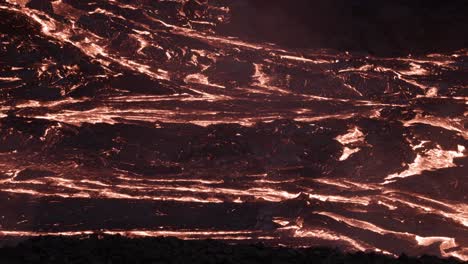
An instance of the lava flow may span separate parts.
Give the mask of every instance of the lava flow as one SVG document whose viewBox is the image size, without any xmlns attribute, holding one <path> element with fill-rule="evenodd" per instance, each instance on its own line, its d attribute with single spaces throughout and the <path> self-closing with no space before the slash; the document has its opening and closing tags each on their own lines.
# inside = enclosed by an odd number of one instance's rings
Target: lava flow
<svg viewBox="0 0 468 264">
<path fill-rule="evenodd" d="M 403 253 L 413 255 L 429 254 L 468 261 L 468 187 L 467 74 L 468 51 L 464 48 L 451 51 L 403 56 L 382 56 L 331 49 L 292 47 L 287 43 L 276 43 L 275 38 L 259 41 L 247 33 L 228 30 L 244 1 L 184 0 L 133 1 L 64 0 L 46 1 L 0 0 L 0 193 L 0 237 L 27 237 L 43 235 L 118 234 L 130 236 L 175 236 L 186 239 L 212 238 L 233 241 L 262 241 L 267 244 L 299 247 L 312 246 L 336 246 L 346 250 L 374 251 L 395 256 Z"/>
</svg>

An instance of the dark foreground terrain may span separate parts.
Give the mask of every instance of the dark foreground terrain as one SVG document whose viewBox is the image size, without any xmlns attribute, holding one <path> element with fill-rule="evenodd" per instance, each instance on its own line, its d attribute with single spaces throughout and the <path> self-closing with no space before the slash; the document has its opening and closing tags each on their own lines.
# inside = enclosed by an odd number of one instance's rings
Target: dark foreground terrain
<svg viewBox="0 0 468 264">
<path fill-rule="evenodd" d="M 326 248 L 314 248 L 292 249 L 281 247 L 268 247 L 261 244 L 249 245 L 245 244 L 231 245 L 213 240 L 203 240 L 193 241 L 181 240 L 171 237 L 163 237 L 131 239 L 120 236 L 102 236 L 94 235 L 88 238 L 68 237 L 39 237 L 28 240 L 15 247 L 5 247 L 0 249 L 0 263 L 7 263 L 114 263 L 246 263 L 325 263 L 329 264 L 338 263 L 410 263 L 414 264 L 421 263 L 462 263 L 453 258 L 445 259 L 427 255 L 417 258 L 411 258 L 404 255 L 397 258 L 371 253 L 349 253 L 345 254 L 337 250 Z"/>
</svg>

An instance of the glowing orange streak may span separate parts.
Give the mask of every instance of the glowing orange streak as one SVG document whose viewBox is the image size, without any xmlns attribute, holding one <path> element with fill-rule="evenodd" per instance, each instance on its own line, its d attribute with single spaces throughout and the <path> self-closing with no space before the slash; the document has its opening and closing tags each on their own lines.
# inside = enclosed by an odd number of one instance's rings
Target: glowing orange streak
<svg viewBox="0 0 468 264">
<path fill-rule="evenodd" d="M 196 73 L 198 74 L 191 74 L 186 76 L 184 80 L 184 82 L 189 83 L 196 83 L 214 87 L 221 88 L 225 88 L 225 86 L 217 84 L 210 83 L 208 80 L 208 77 L 200 73 Z"/>
<path fill-rule="evenodd" d="M 225 182 L 222 180 L 212 180 L 196 179 L 188 178 L 186 179 L 182 178 L 178 178 L 170 179 L 172 178 L 158 179 L 144 179 L 132 178 L 123 176 L 119 176 L 118 178 L 124 180 L 130 181 L 145 182 L 163 182 L 167 183 L 180 182 L 192 182 L 204 184 L 220 184 Z"/>
<path fill-rule="evenodd" d="M 149 109 L 144 110 L 138 109 L 118 109 L 111 107 L 97 107 L 93 109 L 85 111 L 80 111 L 64 110 L 59 113 L 48 113 L 44 115 L 35 115 L 33 118 L 53 120 L 79 126 L 83 123 L 104 123 L 113 124 L 117 123 L 116 119 L 122 119 L 137 120 L 153 122 L 182 123 L 190 123 L 202 126 L 207 126 L 215 124 L 228 123 L 236 123 L 245 126 L 252 126 L 259 122 L 272 122 L 277 119 L 282 117 L 282 115 L 274 114 L 270 114 L 265 116 L 251 117 L 247 117 L 240 120 L 238 117 L 218 118 L 214 119 L 215 112 L 208 112 L 200 111 L 197 116 L 201 118 L 207 115 L 207 119 L 192 119 L 194 115 L 194 111 L 189 109 L 175 113 L 173 111 L 165 109 L 157 109 L 153 110 Z M 336 115 L 300 116 L 292 118 L 297 121 L 306 121 L 310 122 L 328 119 L 345 119 L 353 116 L 356 114 L 340 114 Z"/>
<path fill-rule="evenodd" d="M 398 195 L 398 190 L 387 190 L 382 193 L 386 196 L 382 197 L 393 203 L 398 202 L 406 205 L 412 208 L 415 208 L 419 210 L 424 213 L 431 212 L 429 213 L 438 214 L 461 224 L 466 227 L 468 227 L 468 205 L 466 204 L 451 205 L 451 204 L 427 198 L 419 195 L 409 194 L 408 195 L 421 199 L 429 201 L 443 206 L 447 208 L 453 212 L 446 212 L 442 210 L 436 209 L 434 207 L 426 206 L 412 202 L 405 198 Z"/>
<path fill-rule="evenodd" d="M 405 127 L 409 127 L 413 125 L 414 124 L 426 124 L 435 127 L 439 127 L 447 130 L 454 131 L 461 135 L 466 139 L 468 139 L 468 130 L 466 130 L 463 126 L 463 120 L 459 119 L 455 119 L 451 120 L 433 116 L 424 116 L 424 117 L 419 114 L 417 115 L 413 119 L 406 121 L 403 122 L 403 123 Z"/>
<path fill-rule="evenodd" d="M 117 193 L 111 190 L 105 189 L 95 189 L 96 192 L 99 192 L 98 195 L 91 195 L 91 194 L 82 192 L 78 193 L 60 193 L 56 192 L 52 193 L 44 193 L 37 191 L 29 189 L 15 188 L 17 189 L 6 188 L 8 189 L 2 189 L 1 192 L 5 192 L 23 194 L 27 194 L 38 197 L 50 197 L 73 198 L 104 198 L 113 199 L 136 200 L 143 200 L 166 201 L 186 202 L 203 203 L 221 203 L 225 201 L 215 198 L 210 198 L 204 199 L 193 197 L 186 196 L 180 197 L 163 196 L 161 197 L 157 196 L 139 195 L 132 195 Z"/>
<path fill-rule="evenodd" d="M 338 141 L 343 145 L 347 146 L 344 148 L 342 156 L 338 159 L 341 161 L 346 160 L 350 155 L 359 151 L 360 149 L 356 147 L 349 148 L 347 145 L 364 142 L 364 134 L 360 131 L 358 127 L 354 127 L 354 129 L 350 129 L 347 134 L 341 135 L 335 138 Z"/>
<path fill-rule="evenodd" d="M 89 230 L 80 231 L 62 232 L 44 232 L 22 231 L 18 231 L 0 230 L 0 236 L 32 237 L 39 236 L 78 236 L 95 234 L 118 235 L 133 237 L 145 237 L 168 236 L 177 237 L 183 239 L 196 239 L 202 237 L 216 237 L 216 239 L 234 239 L 238 238 L 241 239 L 248 238 L 253 239 L 253 236 L 258 232 L 252 231 L 203 231 L 199 230 L 187 231 L 182 230 L 180 231 L 158 230 L 121 230 L 123 231 L 115 230 L 102 230 L 97 231 Z M 268 239 L 272 239 L 275 237 L 270 237 Z M 252 236 L 245 236 L 250 235 Z"/>
<path fill-rule="evenodd" d="M 21 78 L 15 77 L 0 77 L 0 81 L 12 82 L 15 81 L 22 80 Z"/>
<path fill-rule="evenodd" d="M 348 197 L 333 195 L 328 195 L 312 194 L 308 194 L 309 198 L 319 200 L 325 202 L 349 203 L 357 204 L 367 206 L 370 204 L 371 199 L 367 197 Z"/>
<path fill-rule="evenodd" d="M 321 239 L 325 240 L 338 241 L 344 241 L 346 242 L 355 249 L 359 251 L 363 251 L 374 248 L 372 247 L 364 244 L 347 236 L 341 235 L 336 233 L 329 230 L 321 229 L 306 229 L 308 230 L 297 229 L 294 233 L 294 237 L 312 237 Z"/>
<path fill-rule="evenodd" d="M 67 194 L 54 192 L 53 194 L 41 193 L 37 191 L 28 189 L 15 188 L 17 189 L 1 189 L 1 192 L 5 192 L 21 194 L 28 194 L 33 196 L 42 197 L 51 197 L 72 198 L 88 198 L 92 197 L 89 194 L 85 193 Z"/>
<path fill-rule="evenodd" d="M 115 58 L 106 52 L 105 49 L 94 43 L 92 43 L 86 47 L 81 43 L 78 42 L 76 43 L 70 40 L 71 36 L 64 32 L 54 32 L 56 29 L 56 27 L 53 19 L 44 12 L 36 11 L 26 8 L 19 9 L 0 6 L 0 8 L 14 11 L 19 13 L 23 13 L 35 21 L 42 26 L 42 32 L 46 35 L 54 38 L 60 41 L 68 43 L 80 49 L 86 54 L 90 55 L 91 57 L 95 58 L 99 55 L 108 59 L 113 62 L 117 63 L 125 67 L 135 70 L 152 77 L 158 79 L 169 79 L 166 71 L 159 69 L 155 72 L 149 69 L 149 66 L 141 64 L 137 62 L 127 59 L 119 58 Z M 43 16 L 47 17 L 48 21 L 44 20 L 37 16 L 34 12 L 41 14 Z M 111 63 L 108 62 L 104 65 L 108 65 Z"/>
<path fill-rule="evenodd" d="M 426 96 L 431 96 L 435 94 L 433 93 L 437 94 L 437 88 L 433 87 L 428 87 L 421 84 L 414 80 L 409 79 L 405 77 L 405 75 L 398 71 L 389 68 L 381 67 L 382 66 L 375 67 L 372 65 L 365 65 L 358 68 L 353 68 L 341 70 L 340 69 L 339 73 L 348 72 L 355 72 L 353 71 L 362 72 L 368 71 L 383 72 L 390 72 L 396 75 L 398 79 L 399 79 L 407 83 L 417 87 L 426 92 Z"/>
<path fill-rule="evenodd" d="M 386 181 L 382 184 L 387 184 L 392 182 L 397 178 L 404 178 L 420 174 L 424 171 L 430 171 L 445 168 L 455 167 L 454 158 L 459 157 L 464 157 L 464 153 L 465 147 L 460 145 L 458 147 L 458 151 L 448 151 L 437 148 L 438 149 L 432 149 L 426 152 L 424 156 L 418 154 L 414 161 L 410 164 L 408 169 L 400 173 L 391 174 L 385 178 Z"/>
<path fill-rule="evenodd" d="M 315 60 L 302 57 L 300 57 L 289 55 L 279 55 L 280 58 L 283 59 L 298 61 L 303 62 L 307 62 L 315 64 L 328 64 L 335 63 L 335 61 L 333 60 L 325 60 L 319 59 Z"/>
<path fill-rule="evenodd" d="M 419 245 L 424 246 L 428 246 L 434 243 L 438 242 L 442 242 L 440 246 L 440 251 L 441 255 L 447 257 L 452 256 L 452 252 L 446 254 L 445 250 L 458 247 L 459 245 L 455 243 L 455 239 L 446 237 L 423 237 L 413 234 L 406 232 L 400 232 L 388 230 L 384 229 L 373 224 L 365 221 L 348 218 L 334 213 L 326 212 L 316 212 L 319 214 L 327 216 L 338 221 L 346 223 L 348 225 L 362 229 L 367 230 L 383 235 L 388 234 L 392 234 L 397 235 L 404 238 L 413 240 Z M 464 256 L 462 254 L 462 260 L 468 259 L 468 255 Z"/>
<path fill-rule="evenodd" d="M 297 197 L 300 194 L 291 194 L 291 193 L 270 188 L 250 188 L 246 190 L 240 190 L 225 188 L 205 187 L 197 186 L 183 187 L 144 185 L 135 185 L 119 184 L 107 185 L 101 182 L 82 180 L 79 182 L 92 183 L 99 186 L 111 187 L 132 190 L 151 190 L 174 191 L 196 193 L 207 193 L 222 194 L 234 196 L 253 196 L 257 199 L 263 199 L 276 202 Z M 94 189 L 76 185 L 74 181 L 68 179 L 53 177 L 45 177 L 44 179 L 51 181 L 58 186 L 62 186 L 68 188 L 81 191 L 79 197 L 84 197 L 89 198 L 95 196 L 82 192 L 87 192 L 92 191 L 97 193 L 97 197 L 102 197 L 120 199 L 138 199 L 188 201 L 222 202 L 219 199 L 211 198 L 204 200 L 191 197 L 167 197 L 165 196 L 157 197 L 145 195 L 133 195 L 115 192 L 115 191 L 108 188 L 102 189 Z M 54 196 L 54 194 L 46 194 L 32 190 L 17 188 L 18 192 L 26 193 L 37 196 Z M 78 194 L 58 194 L 57 196 L 68 198 L 74 198 Z M 38 181 L 28 181 L 29 184 L 48 184 Z M 7 192 L 15 192 L 13 189 L 6 189 Z"/>
</svg>

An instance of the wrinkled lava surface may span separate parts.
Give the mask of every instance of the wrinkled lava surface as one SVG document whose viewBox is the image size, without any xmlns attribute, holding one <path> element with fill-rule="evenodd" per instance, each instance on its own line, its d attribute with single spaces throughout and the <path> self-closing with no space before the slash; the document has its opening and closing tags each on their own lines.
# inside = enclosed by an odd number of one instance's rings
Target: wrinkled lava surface
<svg viewBox="0 0 468 264">
<path fill-rule="evenodd" d="M 362 19 L 351 20 L 354 10 L 333 17 L 324 15 L 333 8 L 332 2 L 313 11 L 311 20 L 315 26 L 300 27 L 309 14 L 288 15 L 297 11 L 280 0 L 268 6 L 267 1 L 173 1 L 79 0 L 38 1 L 2 0 L 0 4 L 0 223 L 0 236 L 76 235 L 98 233 L 137 236 L 175 236 L 186 239 L 214 238 L 230 241 L 262 241 L 270 245 L 303 246 L 337 246 L 345 250 L 369 250 L 392 255 L 404 253 L 411 255 L 429 254 L 468 260 L 468 123 L 467 119 L 468 55 L 461 24 L 465 21 L 457 6 L 430 7 L 439 12 L 433 16 L 418 13 L 410 6 L 389 4 L 377 15 L 358 6 L 353 8 Z M 397 14 L 399 23 L 384 18 L 386 13 Z M 372 13 L 373 28 L 364 22 L 368 12 Z M 440 49 L 426 43 L 440 37 Z M 434 23 L 448 27 L 431 29 L 427 16 Z M 295 9 L 301 9 L 305 2 L 299 0 Z M 432 34 L 419 32 L 420 27 Z"/>
</svg>

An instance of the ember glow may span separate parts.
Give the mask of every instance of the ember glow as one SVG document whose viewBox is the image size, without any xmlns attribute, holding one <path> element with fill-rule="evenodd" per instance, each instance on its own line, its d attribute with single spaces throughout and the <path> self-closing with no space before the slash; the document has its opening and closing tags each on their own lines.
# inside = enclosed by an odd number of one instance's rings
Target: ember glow
<svg viewBox="0 0 468 264">
<path fill-rule="evenodd" d="M 289 48 L 285 46 L 222 33 L 218 28 L 233 20 L 233 3 L 229 1 L 196 1 L 188 0 L 160 1 L 76 1 L 72 0 L 38 1 L 0 0 L 1 25 L 0 38 L 0 231 L 1 237 L 28 237 L 46 235 L 120 234 L 130 236 L 175 236 L 186 239 L 212 238 L 233 241 L 263 241 L 268 244 L 300 247 L 313 246 L 337 246 L 345 250 L 367 250 L 395 256 L 404 253 L 412 255 L 429 254 L 468 260 L 468 146 L 466 80 L 467 49 L 423 55 L 383 57 L 335 50 Z"/>
</svg>

